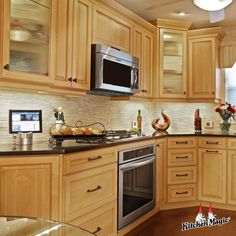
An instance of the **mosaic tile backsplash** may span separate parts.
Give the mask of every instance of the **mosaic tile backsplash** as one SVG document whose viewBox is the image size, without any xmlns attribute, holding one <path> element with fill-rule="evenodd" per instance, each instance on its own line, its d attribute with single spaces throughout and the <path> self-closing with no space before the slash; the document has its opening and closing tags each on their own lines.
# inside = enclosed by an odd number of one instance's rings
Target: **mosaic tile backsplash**
<svg viewBox="0 0 236 236">
<path fill-rule="evenodd" d="M 176 133 L 181 132 L 194 132 L 193 120 L 195 109 L 199 108 L 202 119 L 204 124 L 207 121 L 214 121 L 214 129 L 208 129 L 209 132 L 219 132 L 220 130 L 219 126 L 220 118 L 216 112 L 214 112 L 215 104 L 207 103 L 187 103 L 153 102 L 143 100 L 141 101 L 111 101 L 109 97 L 98 96 L 90 95 L 73 98 L 53 95 L 7 90 L 0 90 L 0 144 L 13 142 L 11 133 L 9 135 L 8 119 L 9 109 L 41 109 L 43 117 L 43 133 L 38 134 L 34 134 L 34 142 L 39 142 L 48 140 L 49 136 L 49 130 L 55 121 L 53 109 L 62 106 L 63 108 L 66 124 L 73 125 L 77 120 L 81 120 L 85 124 L 89 124 L 95 122 L 100 122 L 104 124 L 107 129 L 129 129 L 131 125 L 131 121 L 136 121 L 137 112 L 140 108 L 143 119 L 143 132 L 146 134 L 152 134 L 154 131 L 151 125 L 151 121 L 156 118 L 161 117 L 160 113 L 163 108 L 170 117 L 171 119 L 171 125 L 168 131 Z M 232 132 L 236 131 L 236 125 L 233 121 L 231 129 Z"/>
</svg>

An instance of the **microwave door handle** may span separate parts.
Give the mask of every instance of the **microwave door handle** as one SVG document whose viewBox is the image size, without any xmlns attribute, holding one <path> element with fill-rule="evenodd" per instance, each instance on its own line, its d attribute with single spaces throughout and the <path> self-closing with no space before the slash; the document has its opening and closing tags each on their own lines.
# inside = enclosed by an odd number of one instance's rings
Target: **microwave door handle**
<svg viewBox="0 0 236 236">
<path fill-rule="evenodd" d="M 133 67 L 131 67 L 131 89 L 134 89 L 135 82 L 134 75 L 135 77 L 135 72 Z"/>
<path fill-rule="evenodd" d="M 134 89 L 136 84 L 138 83 L 138 79 L 137 70 L 136 68 L 132 67 L 132 74 L 133 72 L 134 76 L 132 76 L 132 84 L 131 88 Z"/>
<path fill-rule="evenodd" d="M 132 164 L 133 163 L 130 163 L 127 165 L 123 167 L 120 167 L 120 170 L 125 171 L 126 171 L 136 168 L 149 164 L 153 162 L 154 162 L 154 157 L 151 158 L 147 160 Z"/>
</svg>

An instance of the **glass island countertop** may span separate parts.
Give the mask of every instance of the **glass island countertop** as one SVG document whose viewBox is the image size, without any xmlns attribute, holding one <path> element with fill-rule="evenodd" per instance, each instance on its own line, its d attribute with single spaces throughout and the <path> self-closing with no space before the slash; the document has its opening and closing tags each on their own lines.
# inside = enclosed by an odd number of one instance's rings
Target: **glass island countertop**
<svg viewBox="0 0 236 236">
<path fill-rule="evenodd" d="M 58 222 L 45 220 L 41 219 L 32 218 L 16 217 L 1 217 L 0 215 L 0 236 L 44 236 L 48 235 L 53 236 L 91 236 L 96 235 L 78 227 L 76 227 L 66 224 Z"/>
</svg>

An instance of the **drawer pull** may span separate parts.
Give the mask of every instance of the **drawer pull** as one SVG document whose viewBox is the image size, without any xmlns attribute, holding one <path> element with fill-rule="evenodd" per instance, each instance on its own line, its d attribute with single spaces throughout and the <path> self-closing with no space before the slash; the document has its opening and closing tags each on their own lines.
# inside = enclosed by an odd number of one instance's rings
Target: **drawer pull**
<svg viewBox="0 0 236 236">
<path fill-rule="evenodd" d="M 186 174 L 176 174 L 176 177 L 187 177 L 188 176 L 187 172 Z"/>
<path fill-rule="evenodd" d="M 103 229 L 101 227 L 97 227 L 97 229 L 93 232 L 91 233 L 94 234 L 95 234 L 101 231 Z"/>
<path fill-rule="evenodd" d="M 102 158 L 102 156 L 99 156 L 95 157 L 90 157 L 89 156 L 88 161 L 92 161 L 97 160 Z"/>
<path fill-rule="evenodd" d="M 102 189 L 102 187 L 98 185 L 95 189 L 88 189 L 87 191 L 88 193 L 97 191 L 98 190 Z"/>
<path fill-rule="evenodd" d="M 183 194 L 187 194 L 188 192 L 189 191 L 185 191 L 183 192 L 176 192 L 177 195 Z"/>
<path fill-rule="evenodd" d="M 176 144 L 188 144 L 188 141 L 176 141 Z"/>
<path fill-rule="evenodd" d="M 206 141 L 206 144 L 213 144 L 218 145 L 220 143 L 218 142 L 212 142 Z"/>
<path fill-rule="evenodd" d="M 206 152 L 211 153 L 218 153 L 220 151 L 216 150 L 206 150 Z"/>
<path fill-rule="evenodd" d="M 176 159 L 187 159 L 189 157 L 187 156 L 176 156 Z"/>
</svg>

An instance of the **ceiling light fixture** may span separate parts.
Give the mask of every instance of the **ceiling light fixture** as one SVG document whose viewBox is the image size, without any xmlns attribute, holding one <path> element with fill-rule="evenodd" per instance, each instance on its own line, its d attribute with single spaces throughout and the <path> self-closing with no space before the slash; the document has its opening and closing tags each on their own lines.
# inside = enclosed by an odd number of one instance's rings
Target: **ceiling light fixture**
<svg viewBox="0 0 236 236">
<path fill-rule="evenodd" d="M 204 10 L 209 11 L 217 11 L 223 9 L 227 6 L 232 3 L 232 0 L 213 0 L 209 1 L 205 0 L 193 0 L 193 3 L 198 7 Z"/>
<path fill-rule="evenodd" d="M 176 13 L 174 14 L 181 16 L 185 16 L 189 14 L 185 11 L 181 10 L 177 10 L 173 12 Z"/>
</svg>

